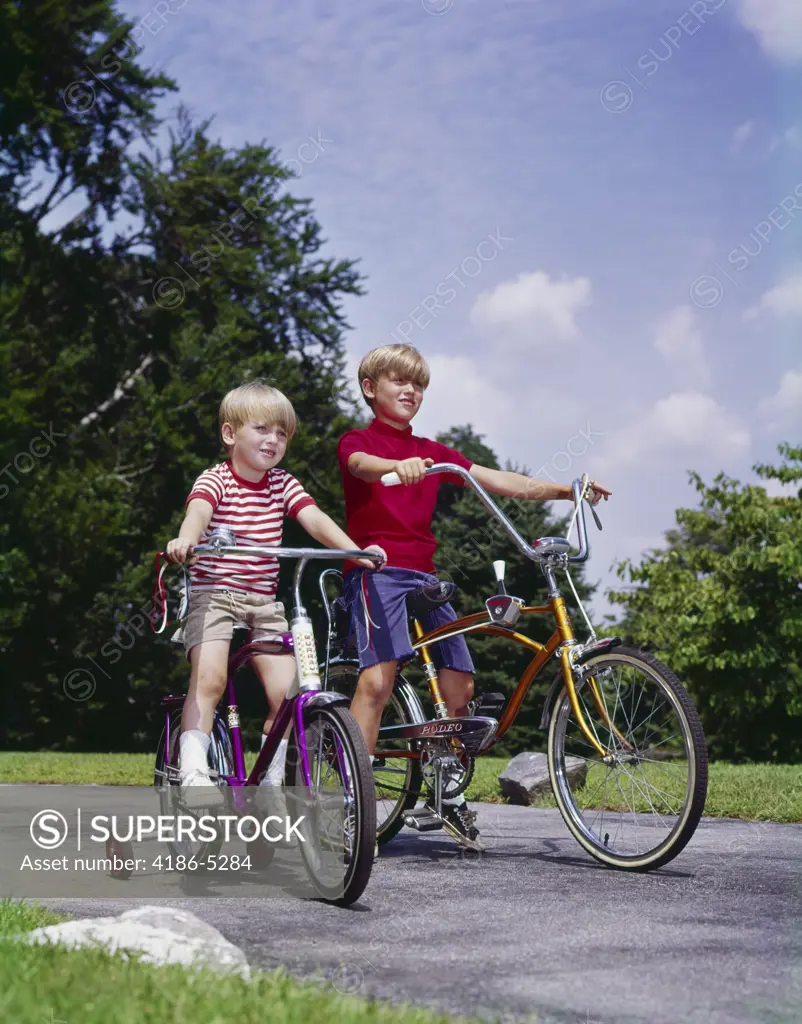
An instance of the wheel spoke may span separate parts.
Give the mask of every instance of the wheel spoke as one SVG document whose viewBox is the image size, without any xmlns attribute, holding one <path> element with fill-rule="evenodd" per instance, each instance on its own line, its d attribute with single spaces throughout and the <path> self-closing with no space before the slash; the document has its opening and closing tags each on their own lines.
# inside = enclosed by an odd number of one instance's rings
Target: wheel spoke
<svg viewBox="0 0 802 1024">
<path fill-rule="evenodd" d="M 566 692 L 552 716 L 549 735 L 550 757 L 563 767 L 556 775 L 556 801 L 572 831 L 586 849 L 606 862 L 624 866 L 670 860 L 672 847 L 682 847 L 699 820 L 704 799 L 694 801 L 694 820 L 689 820 L 688 803 L 706 781 L 706 758 L 691 731 L 686 703 L 680 701 L 681 685 L 653 658 L 624 650 L 601 656 L 587 666 L 588 678 L 594 680 L 599 693 L 592 698 L 589 687 L 582 686 L 579 705 L 592 735 L 609 754 L 609 762 L 601 759 L 577 724 Z M 585 768 L 577 777 L 565 767 L 567 758 L 580 758 Z M 704 775 L 692 769 L 691 750 Z"/>
</svg>

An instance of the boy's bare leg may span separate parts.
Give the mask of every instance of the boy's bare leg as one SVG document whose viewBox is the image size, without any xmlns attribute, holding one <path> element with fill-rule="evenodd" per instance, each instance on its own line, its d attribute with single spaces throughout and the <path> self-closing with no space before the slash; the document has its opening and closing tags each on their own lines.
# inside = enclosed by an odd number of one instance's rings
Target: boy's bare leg
<svg viewBox="0 0 802 1024">
<path fill-rule="evenodd" d="M 442 695 L 446 703 L 448 713 L 450 717 L 462 717 L 467 715 L 467 705 L 473 696 L 473 678 L 471 674 L 451 669 L 443 668 L 438 673 L 438 679 Z"/>
<path fill-rule="evenodd" d="M 183 706 L 181 729 L 179 740 L 179 761 L 180 781 L 182 786 L 209 786 L 213 781 L 209 774 L 208 753 L 215 709 L 225 688 L 229 645 L 229 640 L 211 640 L 195 645 L 189 652 L 191 670 L 189 689 Z"/>
<path fill-rule="evenodd" d="M 295 677 L 296 671 L 296 660 L 291 654 L 261 654 L 253 657 L 252 662 L 255 670 L 264 688 L 269 707 L 268 714 L 264 723 L 263 734 L 268 735 L 273 725 L 278 709 Z M 289 735 L 289 725 L 285 737 Z"/>
<path fill-rule="evenodd" d="M 278 709 L 294 679 L 297 670 L 295 657 L 289 654 L 264 654 L 253 657 L 254 668 L 265 690 L 269 708 L 263 729 L 263 742 L 273 726 Z M 287 746 L 291 725 L 288 725 L 272 759 L 259 782 L 263 784 L 273 786 L 281 786 L 284 780 Z"/>
<path fill-rule="evenodd" d="M 460 843 L 470 849 L 481 851 L 483 847 L 480 841 L 479 831 L 475 824 L 476 814 L 469 810 L 463 794 L 454 798 L 443 799 L 441 807 L 445 829 Z M 439 685 L 450 717 L 462 717 L 467 715 L 467 703 L 473 698 L 473 678 L 471 674 L 451 669 L 441 669 L 438 674 Z M 427 806 L 432 806 L 430 796 Z"/>
<path fill-rule="evenodd" d="M 198 730 L 208 735 L 212 729 L 214 712 L 226 686 L 228 656 L 230 644 L 229 640 L 212 640 L 195 645 L 189 652 L 191 670 L 189 688 L 183 707 L 181 731 Z"/>
<path fill-rule="evenodd" d="M 351 711 L 360 726 L 370 754 L 374 753 L 379 731 L 382 712 L 392 692 L 396 675 L 397 661 L 379 663 L 364 669 L 360 674 L 355 695 L 351 704 Z"/>
</svg>

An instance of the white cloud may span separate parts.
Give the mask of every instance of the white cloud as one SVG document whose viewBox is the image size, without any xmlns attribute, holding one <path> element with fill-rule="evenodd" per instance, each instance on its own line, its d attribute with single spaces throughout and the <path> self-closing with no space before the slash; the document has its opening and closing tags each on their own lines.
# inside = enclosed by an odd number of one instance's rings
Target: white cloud
<svg viewBox="0 0 802 1024">
<path fill-rule="evenodd" d="M 789 62 L 802 59 L 802 4 L 797 0 L 738 0 L 737 16 L 743 26 L 755 34 L 762 48 L 767 55 L 781 62 Z"/>
<path fill-rule="evenodd" d="M 437 433 L 455 426 L 470 423 L 478 427 L 482 433 L 503 434 L 503 428 L 509 419 L 510 396 L 503 388 L 493 384 L 478 361 L 466 355 L 435 355 L 427 356 L 431 374 L 431 382 L 426 391 L 424 402 L 414 424 L 416 434 L 432 437 Z M 481 417 L 476 416 L 481 408 Z"/>
<path fill-rule="evenodd" d="M 619 468 L 625 465 L 643 464 L 653 457 L 663 458 L 670 453 L 703 452 L 731 456 L 741 455 L 750 445 L 750 434 L 737 418 L 709 396 L 694 390 L 674 393 L 657 401 L 649 410 L 625 429 L 613 435 L 608 449 L 601 458 L 606 467 Z"/>
<path fill-rule="evenodd" d="M 751 120 L 747 120 L 736 127 L 733 133 L 731 144 L 731 151 L 736 152 L 740 151 L 751 136 L 754 129 L 754 122 Z"/>
<path fill-rule="evenodd" d="M 768 313 L 777 316 L 802 315 L 802 269 L 789 275 L 777 285 L 763 294 L 757 306 L 747 309 L 742 316 L 747 320 L 754 320 L 762 313 Z"/>
<path fill-rule="evenodd" d="M 767 419 L 769 429 L 781 429 L 795 425 L 802 424 L 802 371 L 790 370 L 783 374 L 777 392 L 759 403 L 758 410 L 761 415 Z"/>
<path fill-rule="evenodd" d="M 470 313 L 471 322 L 485 333 L 497 332 L 525 340 L 534 348 L 540 339 L 550 342 L 556 337 L 564 341 L 576 339 L 580 334 L 576 321 L 577 312 L 591 304 L 591 281 L 585 277 L 552 279 L 543 270 L 530 273 L 522 273 L 514 280 L 501 283 L 493 291 L 480 294 Z"/>
<path fill-rule="evenodd" d="M 684 379 L 689 379 L 702 388 L 709 386 L 711 376 L 704 350 L 704 345 L 696 314 L 690 306 L 678 306 L 666 317 L 658 327 L 654 341 L 654 347 L 663 357 L 669 365 L 682 373 Z"/>
</svg>

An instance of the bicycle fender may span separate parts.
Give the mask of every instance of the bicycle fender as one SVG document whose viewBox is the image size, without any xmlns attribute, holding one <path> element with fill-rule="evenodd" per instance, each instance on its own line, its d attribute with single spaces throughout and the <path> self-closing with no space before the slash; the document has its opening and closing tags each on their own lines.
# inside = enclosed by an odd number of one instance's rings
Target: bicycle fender
<svg viewBox="0 0 802 1024">
<path fill-rule="evenodd" d="M 562 674 L 561 672 L 555 678 L 548 692 L 544 703 L 542 716 L 538 727 L 544 731 L 548 730 L 552 712 L 558 696 L 565 684 Z M 590 659 L 615 647 L 621 645 L 623 641 L 618 637 L 610 637 L 601 639 L 587 646 L 576 660 L 579 665 Z"/>
<path fill-rule="evenodd" d="M 335 691 L 316 691 L 306 700 L 306 707 L 316 706 L 335 705 L 349 705 L 351 701 L 347 697 Z"/>
<path fill-rule="evenodd" d="M 395 687 L 396 692 L 401 694 L 406 701 L 412 718 L 412 722 L 416 724 L 421 724 L 428 721 L 422 704 L 418 695 L 411 684 L 403 676 L 396 676 Z"/>
</svg>

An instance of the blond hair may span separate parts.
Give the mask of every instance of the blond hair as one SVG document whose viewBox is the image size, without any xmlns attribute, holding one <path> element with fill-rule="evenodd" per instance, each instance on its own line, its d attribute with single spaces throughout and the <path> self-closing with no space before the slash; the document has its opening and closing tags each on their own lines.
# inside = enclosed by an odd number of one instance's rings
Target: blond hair
<svg viewBox="0 0 802 1024">
<path fill-rule="evenodd" d="M 292 438 L 297 428 L 296 416 L 292 405 L 284 394 L 259 377 L 233 389 L 224 396 L 219 409 L 219 424 L 221 431 L 224 423 L 230 423 L 235 432 L 249 422 L 263 422 L 267 425 L 276 425 L 286 432 L 288 440 Z"/>
<path fill-rule="evenodd" d="M 388 376 L 393 373 L 426 389 L 430 380 L 430 373 L 428 365 L 422 354 L 411 345 L 398 343 L 378 347 L 370 351 L 363 358 L 358 369 L 358 379 L 360 390 L 367 404 L 372 407 L 372 400 L 365 395 L 362 386 L 364 380 L 369 379 L 376 381 L 382 376 Z"/>
</svg>

